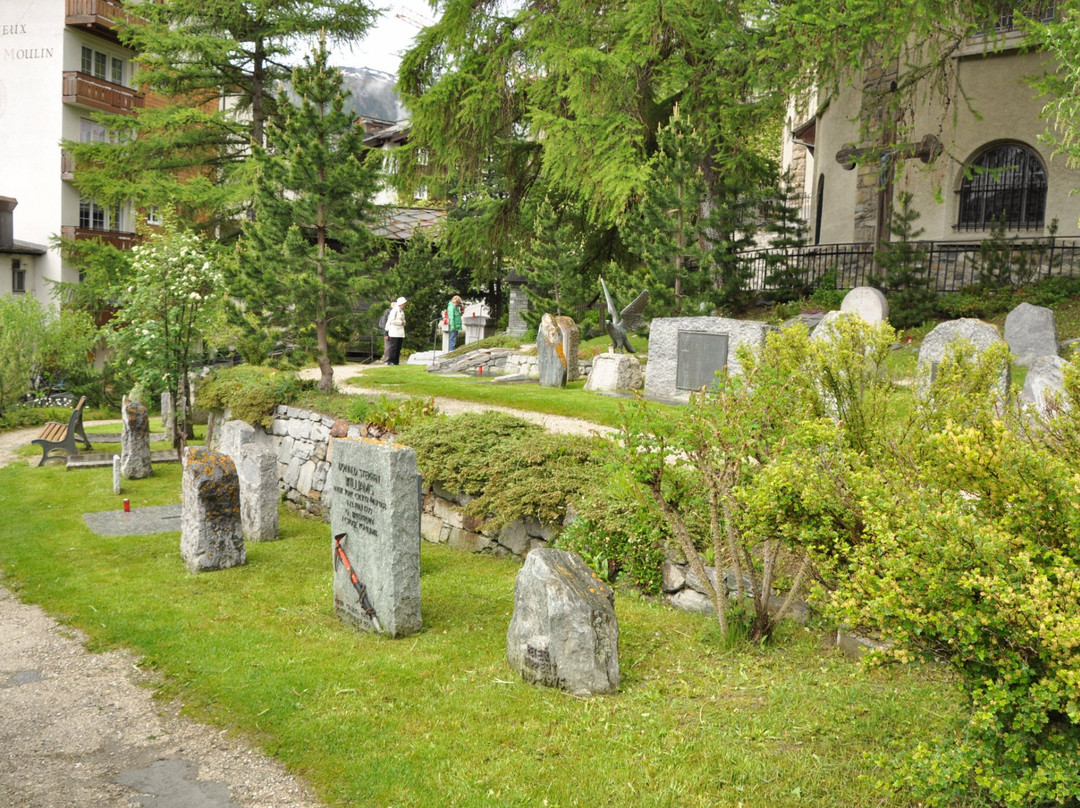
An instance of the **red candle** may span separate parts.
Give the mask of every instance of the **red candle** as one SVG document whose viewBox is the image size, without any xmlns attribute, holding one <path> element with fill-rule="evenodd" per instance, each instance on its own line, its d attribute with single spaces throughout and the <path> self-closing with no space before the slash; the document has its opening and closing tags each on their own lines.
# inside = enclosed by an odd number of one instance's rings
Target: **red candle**
<svg viewBox="0 0 1080 808">
<path fill-rule="evenodd" d="M 130 512 L 130 500 L 125 498 L 123 501 L 123 508 L 124 512 Z"/>
</svg>

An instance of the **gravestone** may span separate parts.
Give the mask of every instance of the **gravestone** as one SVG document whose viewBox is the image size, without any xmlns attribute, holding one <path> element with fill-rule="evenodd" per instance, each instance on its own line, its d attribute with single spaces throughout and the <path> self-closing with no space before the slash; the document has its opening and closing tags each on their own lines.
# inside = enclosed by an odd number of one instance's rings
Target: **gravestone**
<svg viewBox="0 0 1080 808">
<path fill-rule="evenodd" d="M 1038 357 L 1058 355 L 1058 340 L 1055 316 L 1051 308 L 1035 306 L 1025 302 L 1020 304 L 1007 315 L 1004 325 L 1004 337 L 1014 356 L 1014 363 L 1027 367 Z"/>
<path fill-rule="evenodd" d="M 189 571 L 194 573 L 223 569 L 246 564 L 246 547 L 244 542 L 240 512 L 239 483 L 235 465 L 227 455 L 209 451 L 201 447 L 188 447 L 185 451 L 182 478 L 182 506 L 180 552 L 182 560 Z"/>
<path fill-rule="evenodd" d="M 242 420 L 235 419 L 226 422 L 215 427 L 213 439 L 214 449 L 230 456 L 238 464 L 241 452 L 245 447 L 259 447 L 269 449 L 275 448 L 272 439 L 261 426 L 254 426 Z"/>
<path fill-rule="evenodd" d="M 642 375 L 640 362 L 635 355 L 609 352 L 597 356 L 593 361 L 591 371 L 584 387 L 585 390 L 604 392 L 612 392 L 620 390 L 634 390 L 642 387 Z"/>
<path fill-rule="evenodd" d="M 145 405 L 136 401 L 126 401 L 122 406 L 121 462 L 121 474 L 128 479 L 143 479 L 152 475 L 149 421 L 149 411 Z"/>
<path fill-rule="evenodd" d="M 537 548 L 530 552 L 517 576 L 514 595 L 514 610 L 507 636 L 507 657 L 509 665 L 529 683 L 559 688 L 580 695 L 616 692 L 619 685 L 618 628 L 614 607 L 614 592 L 576 554 L 552 548 Z"/>
<path fill-rule="evenodd" d="M 235 461 L 239 483 L 240 511 L 244 540 L 257 542 L 278 540 L 279 536 L 278 502 L 280 498 L 277 455 L 271 448 L 253 444 L 245 444 L 238 450 L 239 459 Z"/>
<path fill-rule="evenodd" d="M 175 443 L 176 435 L 176 415 L 171 393 L 166 391 L 161 394 L 160 401 L 160 409 L 164 432 L 164 440 L 171 446 Z"/>
<path fill-rule="evenodd" d="M 821 341 L 827 341 L 823 344 L 827 344 L 834 337 L 833 324 L 839 320 L 846 317 L 855 317 L 860 316 L 854 312 L 843 312 L 838 310 L 834 310 L 825 313 L 810 335 L 810 340 Z"/>
<path fill-rule="evenodd" d="M 982 352 L 994 344 L 1004 342 L 994 325 L 972 318 L 963 318 L 941 323 L 926 335 L 921 345 L 917 363 L 917 388 L 923 392 L 936 377 L 937 367 L 943 360 L 949 347 L 953 342 L 962 339 L 971 343 L 977 352 Z M 998 387 L 1000 395 L 1004 398 L 1008 395 L 1010 375 L 1009 367 L 1006 363 L 999 378 Z"/>
<path fill-rule="evenodd" d="M 651 323 L 649 339 L 649 360 L 645 373 L 645 398 L 662 401 L 688 401 L 691 392 L 714 385 L 718 371 L 734 374 L 742 373 L 737 354 L 738 348 L 745 344 L 755 349 L 763 346 L 767 334 L 776 328 L 764 322 L 738 320 L 716 317 L 687 317 L 683 318 L 656 318 Z"/>
<path fill-rule="evenodd" d="M 571 369 L 568 360 L 570 346 L 566 344 L 567 334 L 570 330 L 568 325 L 562 321 L 568 320 L 573 325 L 571 318 L 553 316 L 549 313 L 544 313 L 537 333 L 537 353 L 540 387 L 565 387 L 570 378 Z M 572 330 L 574 338 L 573 370 L 577 369 L 576 342 L 577 328 L 575 323 Z"/>
<path fill-rule="evenodd" d="M 575 321 L 569 316 L 560 315 L 555 317 L 555 322 L 560 332 L 563 358 L 566 365 L 566 376 L 568 382 L 580 379 L 581 375 L 579 355 L 580 345 L 580 330 Z"/>
<path fill-rule="evenodd" d="M 1020 401 L 1035 408 L 1040 414 L 1045 415 L 1049 413 L 1048 398 L 1053 398 L 1061 405 L 1065 405 L 1064 392 L 1064 369 L 1067 364 L 1065 360 L 1057 356 L 1041 356 L 1031 361 L 1020 397 Z"/>
<path fill-rule="evenodd" d="M 361 629 L 399 637 L 418 632 L 422 627 L 420 589 L 420 485 L 415 452 L 403 446 L 364 439 L 334 438 L 332 442 L 330 521 L 334 570 L 333 579 L 334 608 L 339 617 Z"/>
<path fill-rule="evenodd" d="M 889 312 L 888 302 L 884 294 L 879 290 L 872 287 L 863 286 L 853 288 L 845 296 L 841 304 L 840 311 L 846 313 L 853 313 L 869 323 L 876 325 L 887 320 Z"/>
<path fill-rule="evenodd" d="M 114 494 L 119 495 L 121 492 L 121 464 L 119 455 L 113 455 L 113 490 Z"/>
</svg>

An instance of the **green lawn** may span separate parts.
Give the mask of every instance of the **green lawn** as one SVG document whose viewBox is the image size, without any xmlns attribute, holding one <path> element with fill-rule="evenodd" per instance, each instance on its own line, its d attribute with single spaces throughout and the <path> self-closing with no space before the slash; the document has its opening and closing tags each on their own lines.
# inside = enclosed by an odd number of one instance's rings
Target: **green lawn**
<svg viewBox="0 0 1080 808">
<path fill-rule="evenodd" d="M 518 563 L 423 545 L 421 573 L 424 629 L 415 636 L 394 641 L 355 632 L 332 613 L 330 536 L 327 524 L 282 513 L 282 542 L 249 545 L 247 566 L 193 577 L 179 559 L 179 533 L 114 538 L 91 535 L 80 514 L 119 507 L 108 468 L 73 471 L 15 465 L 0 470 L 0 499 L 6 516 L 0 529 L 0 564 L 7 587 L 89 634 L 93 648 L 130 647 L 160 676 L 162 696 L 182 698 L 188 713 L 246 736 L 310 781 L 328 804 L 348 806 L 724 806 L 806 808 L 905 805 L 903 798 L 890 798 L 876 783 L 889 772 L 874 762 L 959 723 L 956 694 L 942 670 L 898 667 L 871 673 L 829 648 L 827 628 L 787 628 L 771 646 L 728 649 L 716 641 L 711 622 L 620 592 L 617 598 L 622 686 L 619 695 L 582 699 L 522 683 L 505 665 L 505 642 Z M 180 468 L 161 464 L 150 479 L 123 483 L 134 507 L 179 501 Z"/>
</svg>

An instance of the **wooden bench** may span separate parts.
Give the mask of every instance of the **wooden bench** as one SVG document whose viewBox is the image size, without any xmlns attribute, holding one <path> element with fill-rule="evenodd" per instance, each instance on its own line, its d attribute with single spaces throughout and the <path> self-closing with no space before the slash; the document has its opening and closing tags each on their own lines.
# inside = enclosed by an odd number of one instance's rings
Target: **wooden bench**
<svg viewBox="0 0 1080 808">
<path fill-rule="evenodd" d="M 38 437 L 31 444 L 42 446 L 43 456 L 38 465 L 43 466 L 48 458 L 74 456 L 79 454 L 77 442 L 81 441 L 88 451 L 91 447 L 91 442 L 87 439 L 82 422 L 82 412 L 86 399 L 84 395 L 79 401 L 72 413 L 66 425 L 58 422 L 47 422 Z M 58 452 L 63 454 L 53 454 Z"/>
</svg>

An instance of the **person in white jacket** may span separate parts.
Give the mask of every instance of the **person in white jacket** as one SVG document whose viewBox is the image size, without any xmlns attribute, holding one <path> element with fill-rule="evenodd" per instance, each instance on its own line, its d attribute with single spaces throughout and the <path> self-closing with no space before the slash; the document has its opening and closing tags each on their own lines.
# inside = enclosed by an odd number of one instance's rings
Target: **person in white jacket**
<svg viewBox="0 0 1080 808">
<path fill-rule="evenodd" d="M 391 307 L 390 314 L 387 320 L 387 332 L 388 338 L 387 365 L 399 365 L 400 354 L 405 334 L 406 319 L 404 313 L 404 307 L 407 302 L 406 298 L 400 296 Z"/>
</svg>

